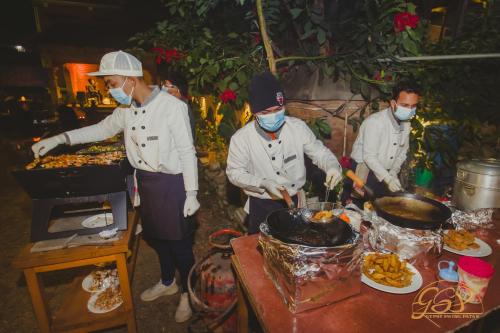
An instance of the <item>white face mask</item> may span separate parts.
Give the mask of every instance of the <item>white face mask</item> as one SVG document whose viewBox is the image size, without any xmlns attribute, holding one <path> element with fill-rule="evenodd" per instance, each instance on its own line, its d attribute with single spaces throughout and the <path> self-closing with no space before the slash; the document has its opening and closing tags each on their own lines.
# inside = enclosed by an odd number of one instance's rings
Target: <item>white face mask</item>
<svg viewBox="0 0 500 333">
<path fill-rule="evenodd" d="M 406 121 L 409 120 L 415 116 L 416 112 L 416 107 L 410 108 L 405 107 L 397 105 L 396 106 L 396 110 L 394 113 L 395 117 L 400 120 L 402 121 Z"/>
</svg>

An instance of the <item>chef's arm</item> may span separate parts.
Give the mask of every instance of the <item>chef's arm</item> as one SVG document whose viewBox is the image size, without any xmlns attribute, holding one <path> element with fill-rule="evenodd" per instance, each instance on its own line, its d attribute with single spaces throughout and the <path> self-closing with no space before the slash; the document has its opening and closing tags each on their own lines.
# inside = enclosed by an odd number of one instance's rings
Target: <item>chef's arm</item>
<svg viewBox="0 0 500 333">
<path fill-rule="evenodd" d="M 70 131 L 63 133 L 66 137 L 66 143 L 72 145 L 91 142 L 100 141 L 110 138 L 123 131 L 125 122 L 125 115 L 126 109 L 120 108 L 116 108 L 111 115 L 108 116 L 97 124 Z"/>
<path fill-rule="evenodd" d="M 321 141 L 317 139 L 315 135 L 309 127 L 303 122 L 301 123 L 302 129 L 302 135 L 304 139 L 304 152 L 312 161 L 316 165 L 322 170 L 326 173 L 327 172 L 332 169 L 336 169 L 341 175 L 342 171 L 340 164 L 335 156 Z"/>
<path fill-rule="evenodd" d="M 260 193 L 261 194 L 265 192 L 264 188 L 260 188 L 263 178 L 258 177 L 249 173 L 248 170 L 248 166 L 250 162 L 249 157 L 249 152 L 244 149 L 237 141 L 232 138 L 229 147 L 226 172 L 229 181 L 236 186 L 252 192 Z"/>
<path fill-rule="evenodd" d="M 375 122 L 370 122 L 364 126 L 360 129 L 364 131 L 363 136 L 364 137 L 362 151 L 363 161 L 367 166 L 375 175 L 379 181 L 382 181 L 388 177 L 389 173 L 380 162 L 378 158 L 378 152 L 380 144 L 380 134 L 383 129 Z"/>
<path fill-rule="evenodd" d="M 183 176 L 185 191 L 191 193 L 198 190 L 198 175 L 196 151 L 193 142 L 189 118 L 186 103 L 180 102 L 174 106 L 173 111 L 168 113 L 169 117 L 168 125 L 175 143 L 175 146 L 178 152 Z"/>
</svg>

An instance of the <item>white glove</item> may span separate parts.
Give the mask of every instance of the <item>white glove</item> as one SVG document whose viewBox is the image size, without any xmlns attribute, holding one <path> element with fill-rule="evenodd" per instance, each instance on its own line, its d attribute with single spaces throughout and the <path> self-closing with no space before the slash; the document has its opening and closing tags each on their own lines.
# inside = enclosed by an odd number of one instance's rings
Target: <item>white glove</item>
<svg viewBox="0 0 500 333">
<path fill-rule="evenodd" d="M 275 181 L 269 179 L 265 179 L 261 182 L 260 187 L 265 189 L 272 197 L 276 197 L 280 199 L 284 199 L 280 191 L 285 189 L 286 188 L 282 185 L 277 184 Z"/>
<path fill-rule="evenodd" d="M 384 182 L 387 184 L 388 188 L 391 192 L 395 192 L 402 191 L 402 187 L 398 178 L 394 176 L 389 176 L 384 179 Z"/>
<path fill-rule="evenodd" d="M 40 141 L 34 144 L 31 148 L 35 156 L 35 158 L 37 158 L 44 155 L 56 147 L 61 144 L 65 144 L 66 142 L 66 137 L 63 133 L 58 135 L 54 136 Z"/>
<path fill-rule="evenodd" d="M 332 168 L 328 170 L 326 176 L 326 180 L 324 184 L 327 187 L 331 190 L 333 190 L 336 185 L 342 180 L 342 176 L 339 170 L 335 168 Z"/>
<path fill-rule="evenodd" d="M 186 193 L 186 198 L 183 211 L 184 217 L 190 216 L 194 214 L 200 207 L 200 204 L 197 199 L 196 194 L 197 196 L 197 191 L 189 191 L 187 192 Z"/>
</svg>

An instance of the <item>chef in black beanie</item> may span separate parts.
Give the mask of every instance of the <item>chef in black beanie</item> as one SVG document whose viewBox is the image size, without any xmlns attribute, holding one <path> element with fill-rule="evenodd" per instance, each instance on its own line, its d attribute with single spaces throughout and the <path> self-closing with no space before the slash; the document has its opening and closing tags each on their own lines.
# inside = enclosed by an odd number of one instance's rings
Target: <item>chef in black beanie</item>
<svg viewBox="0 0 500 333">
<path fill-rule="evenodd" d="M 333 153 L 318 140 L 305 122 L 297 118 L 285 116 L 285 97 L 284 92 L 278 80 L 271 73 L 267 72 L 253 77 L 249 90 L 249 104 L 255 120 L 248 123 L 234 134 L 230 141 L 226 172 L 231 183 L 243 189 L 249 197 L 245 209 L 249 215 L 249 234 L 258 233 L 260 225 L 270 212 L 287 207 L 281 192 L 286 190 L 297 205 L 298 201 L 297 195 L 305 183 L 306 177 L 306 170 L 304 160 L 304 153 L 321 169 L 326 172 L 325 186 L 332 188 L 341 180 L 341 167 Z"/>
</svg>

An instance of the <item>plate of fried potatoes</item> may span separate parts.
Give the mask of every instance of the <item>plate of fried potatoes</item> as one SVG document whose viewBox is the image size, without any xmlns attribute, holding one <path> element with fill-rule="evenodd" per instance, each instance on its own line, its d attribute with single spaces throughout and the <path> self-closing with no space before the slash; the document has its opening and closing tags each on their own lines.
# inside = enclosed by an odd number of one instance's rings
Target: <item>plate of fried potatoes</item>
<svg viewBox="0 0 500 333">
<path fill-rule="evenodd" d="M 456 254 L 474 257 L 484 257 L 490 255 L 492 252 L 492 248 L 486 243 L 480 239 L 476 237 L 468 231 L 464 230 L 446 230 L 444 233 L 444 244 L 443 248 L 448 251 Z"/>
<path fill-rule="evenodd" d="M 398 294 L 404 294 L 413 292 L 417 290 L 422 286 L 423 280 L 421 275 L 415 267 L 404 260 L 401 260 L 397 254 L 369 252 L 365 254 L 362 269 L 361 281 L 371 287 L 386 292 Z"/>
</svg>

